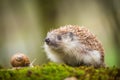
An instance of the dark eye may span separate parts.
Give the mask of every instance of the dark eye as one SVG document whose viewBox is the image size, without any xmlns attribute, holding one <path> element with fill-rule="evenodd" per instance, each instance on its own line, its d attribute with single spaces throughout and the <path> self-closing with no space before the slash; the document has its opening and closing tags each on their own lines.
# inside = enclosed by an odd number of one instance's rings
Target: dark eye
<svg viewBox="0 0 120 80">
<path fill-rule="evenodd" d="M 57 38 L 59 40 L 61 40 L 62 39 L 60 35 L 58 35 Z"/>
</svg>

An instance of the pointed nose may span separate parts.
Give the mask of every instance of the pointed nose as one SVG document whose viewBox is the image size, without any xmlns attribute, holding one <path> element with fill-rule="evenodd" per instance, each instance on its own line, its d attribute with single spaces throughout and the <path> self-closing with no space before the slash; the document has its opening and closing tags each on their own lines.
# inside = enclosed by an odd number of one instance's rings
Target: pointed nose
<svg viewBox="0 0 120 80">
<path fill-rule="evenodd" d="M 48 38 L 46 38 L 45 41 L 48 45 L 50 43 L 50 39 Z"/>
</svg>

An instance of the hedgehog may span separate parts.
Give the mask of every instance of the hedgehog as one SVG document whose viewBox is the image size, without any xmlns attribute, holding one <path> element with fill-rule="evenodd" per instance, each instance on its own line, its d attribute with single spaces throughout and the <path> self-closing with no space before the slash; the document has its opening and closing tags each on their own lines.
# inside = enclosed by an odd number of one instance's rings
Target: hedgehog
<svg viewBox="0 0 120 80">
<path fill-rule="evenodd" d="M 48 58 L 49 59 L 54 62 L 58 63 L 62 63 L 72 66 L 87 66 L 102 67 L 100 66 L 104 67 L 105 66 L 104 59 L 104 51 L 103 47 L 101 43 L 96 37 L 93 33 L 90 32 L 87 28 L 78 26 L 76 25 L 67 25 L 63 26 L 59 27 L 61 28 L 54 29 L 48 32 L 46 37 L 45 40 L 44 47 L 46 54 Z"/>
</svg>

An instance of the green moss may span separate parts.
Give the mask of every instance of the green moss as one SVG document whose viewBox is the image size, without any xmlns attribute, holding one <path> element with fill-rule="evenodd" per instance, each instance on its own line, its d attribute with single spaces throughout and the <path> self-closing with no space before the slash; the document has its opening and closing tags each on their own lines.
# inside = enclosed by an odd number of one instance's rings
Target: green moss
<svg viewBox="0 0 120 80">
<path fill-rule="evenodd" d="M 50 61 L 50 63 L 39 66 L 32 67 L 34 68 L 29 67 L 18 69 L 0 69 L 0 80 L 63 80 L 68 77 L 75 77 L 79 80 L 114 80 L 118 79 L 119 80 L 120 78 L 120 69 L 118 68 L 113 67 L 111 68 L 100 68 L 96 69 L 93 67 L 79 66 L 81 67 L 71 67 L 64 64 L 59 64 L 51 63 Z"/>
</svg>

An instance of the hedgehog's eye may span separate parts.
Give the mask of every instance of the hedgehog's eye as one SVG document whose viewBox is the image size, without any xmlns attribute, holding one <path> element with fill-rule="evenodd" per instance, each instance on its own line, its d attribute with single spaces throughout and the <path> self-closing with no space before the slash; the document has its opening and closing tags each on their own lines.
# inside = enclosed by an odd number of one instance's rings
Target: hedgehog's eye
<svg viewBox="0 0 120 80">
<path fill-rule="evenodd" d="M 61 40 L 62 39 L 60 35 L 58 35 L 57 38 L 59 40 Z"/>
</svg>

